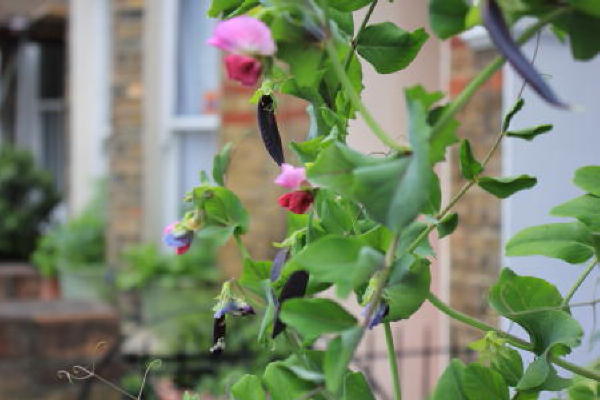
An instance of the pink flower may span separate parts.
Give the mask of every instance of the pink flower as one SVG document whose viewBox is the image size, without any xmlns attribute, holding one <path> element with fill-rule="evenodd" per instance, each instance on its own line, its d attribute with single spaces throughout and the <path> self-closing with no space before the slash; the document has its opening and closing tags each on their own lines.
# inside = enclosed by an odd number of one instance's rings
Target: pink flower
<svg viewBox="0 0 600 400">
<path fill-rule="evenodd" d="M 208 44 L 215 46 L 225 51 L 237 54 L 271 56 L 277 51 L 270 31 L 266 24 L 259 20 L 248 16 L 239 16 L 220 22 L 216 27 L 212 37 L 207 40 Z"/>
<path fill-rule="evenodd" d="M 296 214 L 304 214 L 310 207 L 314 200 L 314 197 L 311 191 L 304 190 L 300 190 L 287 193 L 279 197 L 278 202 L 281 206 Z"/>
<path fill-rule="evenodd" d="M 281 167 L 281 172 L 274 181 L 276 184 L 286 188 L 294 190 L 299 188 L 306 179 L 306 175 L 305 168 L 301 167 L 295 167 L 284 162 Z"/>
<path fill-rule="evenodd" d="M 178 222 L 175 222 L 165 227 L 163 231 L 163 241 L 167 246 L 175 248 L 176 254 L 180 255 L 186 253 L 190 248 L 193 237 L 193 232 L 188 230 L 183 230 L 177 229 Z"/>
<path fill-rule="evenodd" d="M 260 77 L 262 70 L 261 62 L 251 57 L 237 54 L 232 54 L 225 57 L 225 64 L 228 75 L 230 79 L 235 80 L 246 86 L 254 86 Z"/>
</svg>

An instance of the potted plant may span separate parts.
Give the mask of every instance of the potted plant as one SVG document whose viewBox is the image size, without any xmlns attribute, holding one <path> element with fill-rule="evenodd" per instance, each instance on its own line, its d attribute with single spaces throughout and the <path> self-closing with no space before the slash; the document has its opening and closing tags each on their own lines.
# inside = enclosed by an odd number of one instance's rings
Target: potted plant
<svg viewBox="0 0 600 400">
<path fill-rule="evenodd" d="M 0 264 L 22 264 L 27 262 L 36 246 L 42 230 L 50 218 L 52 211 L 59 201 L 60 197 L 52 182 L 52 176 L 47 172 L 36 167 L 32 156 L 29 152 L 15 148 L 9 145 L 3 144 L 0 148 L 0 216 Z M 56 279 L 50 274 L 41 280 L 41 295 L 48 297 L 57 297 Z"/>
</svg>

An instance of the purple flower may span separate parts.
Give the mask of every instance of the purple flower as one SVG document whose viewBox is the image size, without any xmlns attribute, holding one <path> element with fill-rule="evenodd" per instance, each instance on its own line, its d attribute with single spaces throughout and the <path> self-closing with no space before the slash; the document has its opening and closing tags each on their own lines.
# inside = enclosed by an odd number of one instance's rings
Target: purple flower
<svg viewBox="0 0 600 400">
<path fill-rule="evenodd" d="M 163 231 L 163 241 L 167 246 L 175 248 L 177 255 L 183 254 L 188 251 L 191 245 L 193 238 L 193 232 L 188 230 L 178 229 L 178 222 L 175 222 L 165 227 Z"/>
<path fill-rule="evenodd" d="M 219 319 L 223 317 L 224 315 L 229 314 L 236 316 L 243 316 L 256 314 L 251 306 L 244 302 L 239 300 L 230 300 L 221 307 L 215 311 L 214 318 Z"/>
<path fill-rule="evenodd" d="M 212 37 L 207 40 L 208 44 L 215 46 L 225 51 L 236 54 L 270 56 L 275 53 L 276 47 L 270 31 L 266 24 L 255 18 L 247 16 L 239 16 L 220 22 L 216 27 Z"/>
<path fill-rule="evenodd" d="M 380 303 L 377 309 L 373 314 L 368 324 L 368 329 L 373 329 L 376 325 L 380 324 L 387 315 L 389 311 L 389 306 L 384 303 Z M 367 314 L 371 306 L 370 302 L 363 310 L 361 314 L 364 316 Z"/>
</svg>

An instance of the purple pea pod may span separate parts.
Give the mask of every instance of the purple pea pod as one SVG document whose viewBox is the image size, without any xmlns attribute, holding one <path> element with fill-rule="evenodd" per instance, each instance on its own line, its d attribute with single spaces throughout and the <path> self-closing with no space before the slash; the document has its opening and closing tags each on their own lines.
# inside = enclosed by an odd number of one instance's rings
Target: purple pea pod
<svg viewBox="0 0 600 400">
<path fill-rule="evenodd" d="M 274 258 L 272 265 L 270 274 L 270 278 L 271 282 L 275 282 L 279 277 L 284 264 L 285 264 L 289 252 L 289 248 L 285 248 L 278 251 Z"/>
<path fill-rule="evenodd" d="M 303 297 L 306 291 L 309 278 L 308 272 L 301 270 L 292 273 L 282 289 L 276 307 L 273 330 L 272 337 L 274 338 L 284 330 L 286 326 L 279 318 L 282 303 L 287 299 Z"/>
<path fill-rule="evenodd" d="M 257 117 L 261 136 L 266 149 L 275 162 L 280 166 L 285 162 L 282 144 L 280 135 L 275 117 L 273 105 L 273 98 L 269 95 L 263 95 L 260 99 L 258 104 Z"/>
<path fill-rule="evenodd" d="M 224 351 L 225 345 L 226 324 L 225 323 L 225 315 L 223 314 L 218 318 L 214 318 L 213 329 L 213 345 L 210 349 L 210 353 L 214 355 L 219 355 Z"/>
<path fill-rule="evenodd" d="M 501 9 L 495 0 L 484 0 L 482 11 L 482 16 L 484 24 L 494 44 L 512 66 L 534 91 L 549 103 L 557 107 L 566 108 L 567 105 L 560 101 L 531 63 L 523 54 L 520 50 L 518 45 L 511 36 L 509 29 L 504 19 Z"/>
</svg>

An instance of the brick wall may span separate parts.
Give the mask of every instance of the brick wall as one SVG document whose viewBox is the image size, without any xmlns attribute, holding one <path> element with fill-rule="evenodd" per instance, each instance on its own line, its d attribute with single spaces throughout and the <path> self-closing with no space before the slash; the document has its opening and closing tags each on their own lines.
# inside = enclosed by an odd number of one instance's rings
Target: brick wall
<svg viewBox="0 0 600 400">
<path fill-rule="evenodd" d="M 450 302 L 452 306 L 470 315 L 494 324 L 498 322 L 488 306 L 487 295 L 489 286 L 496 280 L 500 266 L 500 201 L 475 185 L 455 207 L 460 219 L 459 227 L 450 239 L 451 257 L 450 292 Z M 459 137 L 469 139 L 475 156 L 481 161 L 492 145 L 500 128 L 502 92 L 502 77 L 499 71 L 478 92 L 458 117 L 461 123 L 459 130 Z M 494 50 L 473 50 L 466 43 L 459 39 L 452 40 L 451 80 L 451 95 L 456 96 L 475 74 L 491 61 L 495 55 Z M 482 336 L 480 332 L 461 323 L 451 320 L 450 342 L 452 346 L 462 348 L 472 341 Z M 455 193 L 464 182 L 458 168 L 458 149 L 455 145 L 450 157 L 452 168 L 451 193 Z M 486 175 L 497 176 L 501 174 L 501 152 L 497 151 L 487 166 Z"/>
<path fill-rule="evenodd" d="M 109 265 L 114 266 L 119 264 L 119 255 L 124 248 L 141 240 L 143 212 L 142 208 L 143 192 L 143 156 L 142 152 L 143 118 L 143 90 L 142 79 L 144 0 L 112 0 L 113 33 L 112 44 L 112 130 L 108 144 L 109 174 L 108 190 L 109 194 L 107 240 L 107 254 Z"/>
<path fill-rule="evenodd" d="M 223 93 L 221 114 L 222 124 L 220 135 L 221 144 L 232 141 L 235 145 L 235 150 L 230 167 L 227 186 L 237 194 L 250 213 L 251 221 L 250 231 L 243 239 L 254 259 L 269 259 L 275 254 L 271 242 L 281 241 L 285 232 L 285 212 L 277 203 L 277 197 L 285 191 L 272 182 L 280 170 L 266 152 L 257 128 L 256 105 L 248 103 L 253 91 L 241 87 L 238 83 L 224 80 L 222 88 Z M 308 132 L 308 120 L 305 110 L 307 105 L 303 101 L 287 96 L 278 96 L 276 115 L 285 150 L 286 162 L 295 163 L 293 155 L 286 145 L 293 140 L 303 140 Z M 222 265 L 228 275 L 235 275 L 239 273 L 241 266 L 237 250 L 230 244 L 221 254 Z"/>
</svg>

